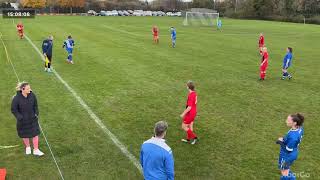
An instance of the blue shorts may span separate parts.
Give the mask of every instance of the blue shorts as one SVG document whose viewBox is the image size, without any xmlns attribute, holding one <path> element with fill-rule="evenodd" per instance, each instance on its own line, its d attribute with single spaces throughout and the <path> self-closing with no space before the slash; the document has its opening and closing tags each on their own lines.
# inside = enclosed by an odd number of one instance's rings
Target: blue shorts
<svg viewBox="0 0 320 180">
<path fill-rule="evenodd" d="M 285 64 L 283 64 L 282 68 L 284 69 L 288 69 L 291 65 L 289 62 L 288 66 L 285 62 Z"/>
<path fill-rule="evenodd" d="M 281 170 L 285 170 L 290 169 L 290 167 L 294 162 L 297 158 L 297 152 L 291 152 L 290 154 L 282 155 L 280 154 L 279 158 L 278 167 Z"/>
<path fill-rule="evenodd" d="M 74 49 L 69 48 L 71 49 L 67 49 L 65 50 L 69 53 L 67 54 L 72 54 L 73 50 Z"/>
<path fill-rule="evenodd" d="M 285 61 L 284 59 L 282 68 L 284 69 L 288 69 L 291 65 L 291 61 L 289 61 L 288 65 L 286 59 Z"/>
</svg>

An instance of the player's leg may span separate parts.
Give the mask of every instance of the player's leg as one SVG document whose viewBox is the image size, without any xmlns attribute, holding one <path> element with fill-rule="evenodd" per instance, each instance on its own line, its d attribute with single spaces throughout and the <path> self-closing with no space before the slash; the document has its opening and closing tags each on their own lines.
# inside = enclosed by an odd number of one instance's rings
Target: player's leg
<svg viewBox="0 0 320 180">
<path fill-rule="evenodd" d="M 182 139 L 183 142 L 190 142 L 191 138 L 192 139 L 194 140 L 197 137 L 196 134 L 194 134 L 193 130 L 192 132 L 193 124 L 191 127 L 191 123 L 194 121 L 194 117 L 193 117 L 189 115 L 185 115 L 184 119 L 183 120 L 182 127 L 183 129 L 186 133 L 187 139 Z M 195 143 L 194 141 L 193 145 Z"/>
<path fill-rule="evenodd" d="M 176 44 L 176 39 L 174 37 L 172 40 L 172 47 L 175 48 Z"/>
<path fill-rule="evenodd" d="M 68 54 L 67 61 L 72 64 L 73 64 L 73 60 L 72 49 L 69 49 L 67 50 Z"/>
<path fill-rule="evenodd" d="M 185 124 L 183 121 L 182 124 L 181 128 L 186 132 L 187 132 L 188 128 L 188 124 Z M 185 139 L 181 139 L 182 142 L 189 143 L 190 141 L 190 139 L 187 133 L 187 138 Z"/>
<path fill-rule="evenodd" d="M 191 131 L 193 134 L 193 142 L 192 140 L 191 144 L 195 144 L 196 143 L 198 138 L 197 139 L 197 135 L 194 133 L 193 124 L 194 126 L 194 122 L 193 120 L 190 124 L 190 126 L 189 126 Z"/>
<path fill-rule="evenodd" d="M 291 171 L 290 170 L 291 165 L 292 165 L 296 158 L 294 157 L 288 157 L 284 155 L 282 155 L 281 157 L 280 155 L 279 163 L 279 167 L 281 174 L 280 180 L 295 180 L 295 176 L 293 172 Z"/>
<path fill-rule="evenodd" d="M 47 65 L 48 71 L 49 72 L 51 72 L 52 56 L 48 56 L 47 54 L 47 57 L 49 61 Z"/>
<path fill-rule="evenodd" d="M 265 65 L 262 65 L 260 68 L 260 80 L 264 80 L 265 78 Z"/>
</svg>

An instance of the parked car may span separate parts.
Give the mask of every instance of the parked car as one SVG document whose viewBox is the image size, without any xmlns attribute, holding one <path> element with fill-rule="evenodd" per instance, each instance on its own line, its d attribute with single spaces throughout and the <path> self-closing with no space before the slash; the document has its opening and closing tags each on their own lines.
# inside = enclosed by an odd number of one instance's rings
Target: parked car
<svg viewBox="0 0 320 180">
<path fill-rule="evenodd" d="M 158 13 L 156 11 L 152 11 L 152 16 L 158 16 Z"/>
<path fill-rule="evenodd" d="M 143 16 L 144 15 L 142 10 L 134 10 L 133 15 L 136 16 Z"/>
<path fill-rule="evenodd" d="M 127 10 L 127 12 L 131 15 L 135 12 L 132 10 Z"/>
<path fill-rule="evenodd" d="M 87 14 L 92 16 L 96 16 L 97 13 L 93 10 L 89 10 L 87 13 Z"/>
<path fill-rule="evenodd" d="M 118 16 L 118 11 L 117 10 L 113 10 L 111 11 L 112 15 L 113 16 Z"/>
<path fill-rule="evenodd" d="M 124 16 L 124 12 L 120 10 L 117 11 L 119 16 Z"/>
<path fill-rule="evenodd" d="M 129 16 L 130 14 L 128 11 L 124 10 L 123 12 L 124 16 Z"/>
<path fill-rule="evenodd" d="M 107 15 L 106 11 L 100 11 L 99 15 L 102 16 L 107 16 Z"/>
<path fill-rule="evenodd" d="M 143 14 L 145 16 L 152 16 L 152 11 L 144 11 Z"/>
</svg>

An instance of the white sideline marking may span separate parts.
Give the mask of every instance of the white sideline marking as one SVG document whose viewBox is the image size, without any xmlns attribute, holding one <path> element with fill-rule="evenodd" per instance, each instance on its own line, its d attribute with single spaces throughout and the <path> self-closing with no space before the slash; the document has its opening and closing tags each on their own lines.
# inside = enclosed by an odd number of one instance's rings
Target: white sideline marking
<svg viewBox="0 0 320 180">
<path fill-rule="evenodd" d="M 2 34 L 0 31 L 0 38 L 2 43 L 5 50 L 7 61 L 10 62 L 12 68 L 15 74 L 18 81 L 19 83 L 20 81 L 19 77 L 12 62 L 9 55 L 5 44 L 2 38 Z"/>
<path fill-rule="evenodd" d="M 142 168 L 139 162 L 136 157 L 127 150 L 127 149 L 118 139 L 103 123 L 101 120 L 92 110 L 76 92 L 73 88 L 70 87 L 68 83 L 64 80 L 62 78 L 58 73 L 57 71 L 53 70 L 54 75 L 60 80 L 60 81 L 69 91 L 79 103 L 88 113 L 90 116 L 96 123 L 110 138 L 113 142 L 121 151 L 124 155 L 128 157 L 130 161 L 134 164 L 141 174 L 142 174 Z M 30 39 L 26 34 L 25 37 L 32 46 L 38 53 L 39 55 L 42 59 L 42 61 L 46 61 L 45 60 L 43 55 L 37 47 Z"/>
<path fill-rule="evenodd" d="M 50 145 L 42 128 L 40 122 L 38 122 L 39 124 L 40 129 L 47 145 L 48 147 L 52 157 L 58 170 L 62 180 L 64 180 L 64 178 L 61 171 L 59 166 L 51 149 Z M 18 81 L 19 82 L 20 82 L 19 77 L 17 74 L 12 62 L 10 58 L 6 47 L 4 43 L 4 42 L 1 37 L 2 37 L 2 33 L 0 31 L 0 38 L 5 49 L 6 54 L 7 56 L 7 60 L 10 61 L 12 68 L 15 74 Z M 8 147 L 4 147 L 2 148 L 0 145 L 0 149 L 4 149 L 15 147 L 16 146 L 10 146 L 12 147 L 6 146 Z M 14 24 L 14 21 L 13 22 Z"/>
<path fill-rule="evenodd" d="M 20 145 L 13 145 L 11 146 L 0 146 L 0 151 L 2 149 L 6 149 L 18 147 Z"/>
</svg>

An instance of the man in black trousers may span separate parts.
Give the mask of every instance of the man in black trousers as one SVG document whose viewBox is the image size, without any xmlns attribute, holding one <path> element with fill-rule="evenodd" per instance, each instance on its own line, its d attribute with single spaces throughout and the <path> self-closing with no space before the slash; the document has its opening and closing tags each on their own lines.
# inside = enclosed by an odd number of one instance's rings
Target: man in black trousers
<svg viewBox="0 0 320 180">
<path fill-rule="evenodd" d="M 45 71 L 47 72 L 51 72 L 52 56 L 53 41 L 53 37 L 51 34 L 48 38 L 43 41 L 42 46 L 43 55 L 44 55 L 46 60 L 45 65 Z"/>
</svg>

